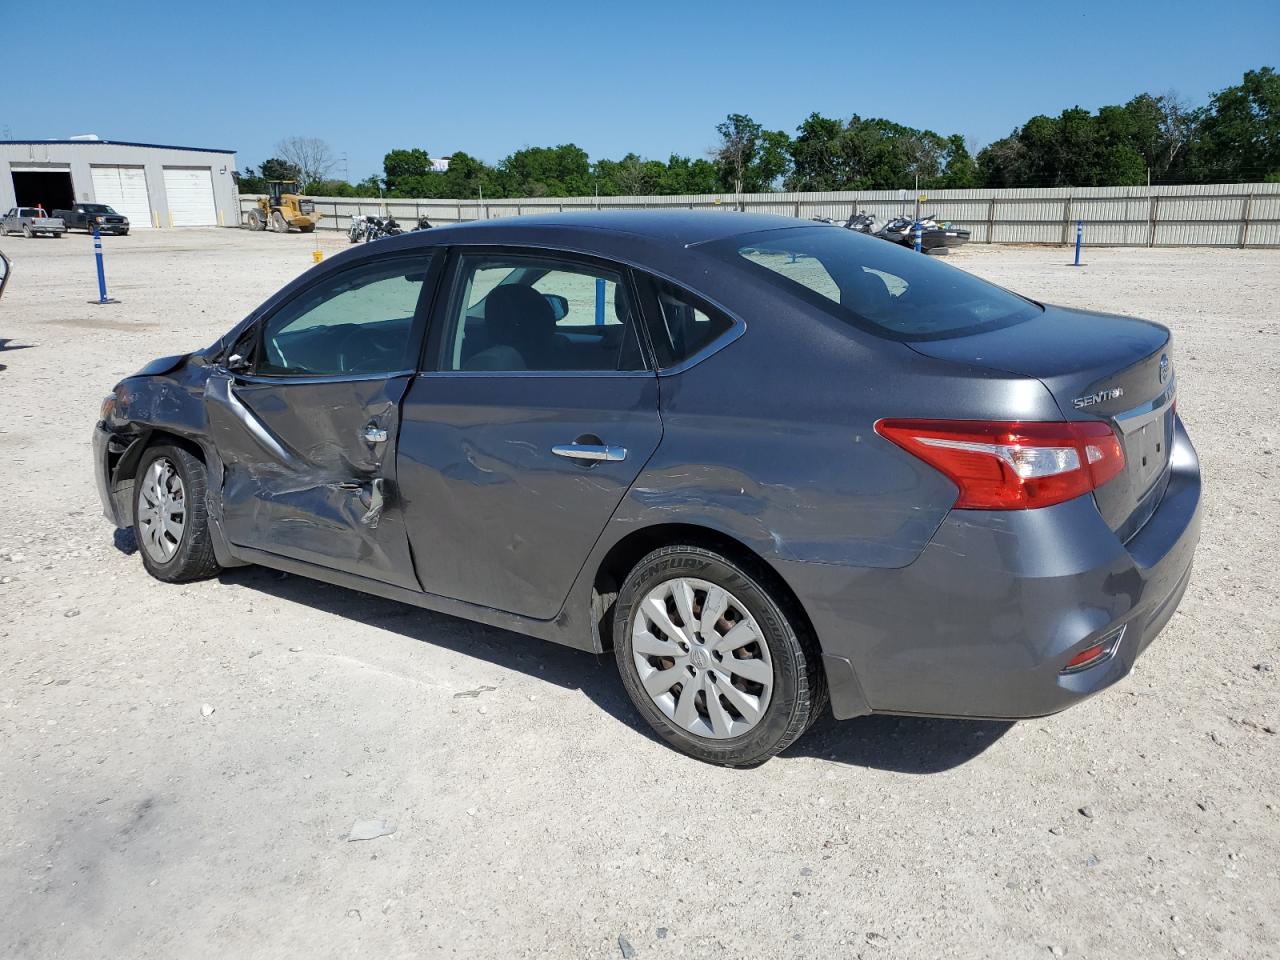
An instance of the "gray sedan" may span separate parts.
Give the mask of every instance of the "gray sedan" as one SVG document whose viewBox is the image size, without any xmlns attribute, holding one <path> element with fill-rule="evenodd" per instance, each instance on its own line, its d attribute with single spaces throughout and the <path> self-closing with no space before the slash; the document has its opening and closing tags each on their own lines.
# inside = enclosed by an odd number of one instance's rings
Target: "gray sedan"
<svg viewBox="0 0 1280 960">
<path fill-rule="evenodd" d="M 1200 477 L 1196 454 L 1177 414 L 1170 333 L 1152 322 L 1042 305 L 880 240 L 810 222 L 728 213 L 623 212 L 515 218 L 407 234 L 350 250 L 300 276 L 206 349 L 156 360 L 114 388 L 94 433 L 97 480 L 108 518 L 136 532 L 143 564 L 160 581 L 190 581 L 238 564 L 259 564 L 594 651 L 612 650 L 637 711 L 672 746 L 708 762 L 755 765 L 789 746 L 828 706 L 840 720 L 877 712 L 1013 719 L 1056 712 L 1122 679 L 1172 615 L 1189 581 L 1199 525 Z"/>
</svg>

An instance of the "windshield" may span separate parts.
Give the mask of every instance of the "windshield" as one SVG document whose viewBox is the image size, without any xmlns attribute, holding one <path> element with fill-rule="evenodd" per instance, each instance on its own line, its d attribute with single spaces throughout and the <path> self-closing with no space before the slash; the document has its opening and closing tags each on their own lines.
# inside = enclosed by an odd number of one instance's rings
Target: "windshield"
<svg viewBox="0 0 1280 960">
<path fill-rule="evenodd" d="M 113 208 L 108 205 L 102 204 L 82 204 L 83 208 L 86 213 L 95 214 L 116 214 Z"/>
<path fill-rule="evenodd" d="M 840 228 L 823 226 L 776 230 L 740 236 L 711 245 L 724 255 L 747 263 L 765 277 L 845 321 L 879 334 L 905 340 L 922 340 L 961 336 L 1017 323 L 1039 314 L 1040 306 L 950 266 L 881 239 Z"/>
</svg>

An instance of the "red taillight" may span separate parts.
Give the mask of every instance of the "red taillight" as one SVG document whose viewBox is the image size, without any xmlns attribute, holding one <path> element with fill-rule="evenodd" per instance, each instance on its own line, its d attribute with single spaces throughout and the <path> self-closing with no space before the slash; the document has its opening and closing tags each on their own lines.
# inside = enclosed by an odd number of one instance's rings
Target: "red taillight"
<svg viewBox="0 0 1280 960">
<path fill-rule="evenodd" d="M 1095 490 L 1122 472 L 1125 465 L 1123 449 L 1113 430 L 1104 422 L 1005 422 L 930 420 L 881 420 L 874 425 L 878 433 L 947 475 L 960 489 L 955 508 L 993 510 L 1038 508 L 1062 502 Z"/>
</svg>

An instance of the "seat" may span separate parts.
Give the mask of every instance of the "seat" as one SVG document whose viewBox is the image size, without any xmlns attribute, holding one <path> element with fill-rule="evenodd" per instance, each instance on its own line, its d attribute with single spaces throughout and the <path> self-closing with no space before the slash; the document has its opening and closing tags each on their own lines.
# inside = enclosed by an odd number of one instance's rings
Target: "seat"
<svg viewBox="0 0 1280 960">
<path fill-rule="evenodd" d="M 568 341 L 556 333 L 555 313 L 544 296 L 530 287 L 518 284 L 505 284 L 495 287 L 484 300 L 486 339 L 490 345 L 472 356 L 463 363 L 463 370 L 564 370 Z"/>
</svg>

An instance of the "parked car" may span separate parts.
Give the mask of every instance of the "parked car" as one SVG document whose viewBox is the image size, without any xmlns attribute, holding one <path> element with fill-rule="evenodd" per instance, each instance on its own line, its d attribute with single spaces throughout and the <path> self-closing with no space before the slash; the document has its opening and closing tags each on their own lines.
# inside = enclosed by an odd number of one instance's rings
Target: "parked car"
<svg viewBox="0 0 1280 960">
<path fill-rule="evenodd" d="M 93 203 L 83 203 L 66 210 L 54 210 L 53 216 L 62 219 L 68 229 L 81 229 L 91 233 L 96 225 L 101 234 L 127 235 L 129 231 L 129 219 L 118 213 L 109 205 Z"/>
<path fill-rule="evenodd" d="M 1122 679 L 1172 615 L 1188 583 L 1199 530 L 1200 475 L 1195 451 L 1177 414 L 1170 332 L 1154 322 L 1040 305 L 944 264 L 850 230 L 768 216 L 636 211 L 521 217 L 418 231 L 349 249 L 295 279 L 206 349 L 152 361 L 107 396 L 93 437 L 98 487 L 109 520 L 136 533 L 143 565 L 158 580 L 181 583 L 251 562 L 598 652 L 612 648 L 628 694 L 661 738 L 696 758 L 727 765 L 755 765 L 790 745 L 830 703 L 839 720 L 876 712 L 1017 719 L 1056 712 Z"/>
<path fill-rule="evenodd" d="M 12 233 L 20 233 L 28 239 L 38 236 L 62 237 L 66 230 L 64 222 L 60 219 L 51 217 L 40 207 L 15 207 L 9 209 L 0 220 L 0 236 L 7 236 Z"/>
</svg>

